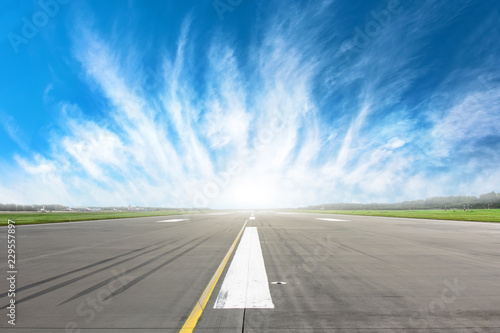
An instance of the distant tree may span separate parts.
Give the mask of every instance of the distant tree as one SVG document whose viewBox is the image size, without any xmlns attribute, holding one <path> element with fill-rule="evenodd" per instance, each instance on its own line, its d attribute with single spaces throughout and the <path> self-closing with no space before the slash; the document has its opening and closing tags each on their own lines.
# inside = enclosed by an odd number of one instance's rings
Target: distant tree
<svg viewBox="0 0 500 333">
<path fill-rule="evenodd" d="M 459 196 L 433 197 L 422 200 L 407 201 L 395 203 L 372 203 L 368 204 L 350 203 L 331 203 L 300 208 L 305 209 L 317 210 L 323 207 L 327 210 L 407 210 L 408 208 L 415 209 L 442 209 L 446 206 L 451 209 L 460 209 L 464 206 L 472 208 L 485 208 L 489 206 L 491 208 L 500 208 L 500 193 L 493 192 L 482 194 L 478 197 L 474 196 Z"/>
<path fill-rule="evenodd" d="M 481 194 L 479 197 L 479 201 L 482 203 L 493 203 L 498 200 L 497 194 L 493 191 L 492 192 L 485 194 Z"/>
</svg>

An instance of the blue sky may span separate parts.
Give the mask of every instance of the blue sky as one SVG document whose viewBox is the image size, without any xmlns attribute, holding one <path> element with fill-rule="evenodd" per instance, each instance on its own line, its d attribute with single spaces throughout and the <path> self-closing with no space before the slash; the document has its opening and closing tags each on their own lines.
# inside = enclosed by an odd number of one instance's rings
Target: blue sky
<svg viewBox="0 0 500 333">
<path fill-rule="evenodd" d="M 441 195 L 476 195 L 500 189 L 500 3 L 496 1 L 342 1 L 338 0 L 310 1 L 191 0 L 181 1 L 83 1 L 77 0 L 5 1 L 0 6 L 1 56 L 0 109 L 0 203 L 58 203 L 68 205 L 131 205 L 233 208 L 292 207 L 331 202 L 392 202 Z"/>
</svg>

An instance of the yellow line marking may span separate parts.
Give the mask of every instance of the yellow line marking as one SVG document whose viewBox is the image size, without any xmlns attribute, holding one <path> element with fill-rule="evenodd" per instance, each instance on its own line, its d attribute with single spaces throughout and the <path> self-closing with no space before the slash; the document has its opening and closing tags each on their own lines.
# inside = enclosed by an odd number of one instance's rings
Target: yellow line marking
<svg viewBox="0 0 500 333">
<path fill-rule="evenodd" d="M 224 269 L 236 246 L 243 233 L 248 221 L 246 219 L 245 223 L 236 238 L 229 250 L 208 284 L 183 326 L 179 333 L 191 333 L 194 329 L 215 287 Z"/>
</svg>

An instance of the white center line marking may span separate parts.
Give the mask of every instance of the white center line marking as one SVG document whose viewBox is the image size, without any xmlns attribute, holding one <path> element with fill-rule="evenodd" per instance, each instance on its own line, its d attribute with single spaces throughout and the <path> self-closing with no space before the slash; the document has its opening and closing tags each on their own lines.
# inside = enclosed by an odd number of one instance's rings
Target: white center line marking
<svg viewBox="0 0 500 333">
<path fill-rule="evenodd" d="M 247 227 L 242 237 L 219 293 L 213 308 L 222 309 L 264 308 L 274 308 L 270 292 L 268 280 L 258 234 L 257 227 Z"/>
<path fill-rule="evenodd" d="M 333 221 L 349 221 L 347 220 L 337 219 L 329 218 L 314 218 L 318 220 Z"/>
<path fill-rule="evenodd" d="M 178 222 L 187 220 L 189 219 L 169 219 L 171 220 L 167 220 L 155 221 L 158 222 Z"/>
</svg>

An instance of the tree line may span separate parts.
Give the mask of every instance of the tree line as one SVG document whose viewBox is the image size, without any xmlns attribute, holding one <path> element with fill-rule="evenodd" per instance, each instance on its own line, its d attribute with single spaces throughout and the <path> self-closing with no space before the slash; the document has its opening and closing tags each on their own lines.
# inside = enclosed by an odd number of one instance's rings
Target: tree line
<svg viewBox="0 0 500 333">
<path fill-rule="evenodd" d="M 47 211 L 61 211 L 66 209 L 66 206 L 61 205 L 57 204 L 39 205 L 28 205 L 6 204 L 0 204 L 0 211 L 38 211 L 42 209 L 43 208 Z"/>
<path fill-rule="evenodd" d="M 65 211 L 69 209 L 69 207 L 64 205 L 56 204 L 34 205 L 3 204 L 0 203 L 0 211 L 22 212 L 23 211 L 32 212 L 41 211 L 43 210 L 48 212 L 55 211 Z M 110 211 L 130 211 L 128 210 L 137 211 L 154 211 L 177 210 L 190 210 L 186 208 L 157 207 L 127 207 L 121 206 L 119 207 L 94 207 L 84 208 L 86 207 L 73 208 L 70 210 L 77 211 L 95 210 Z"/>
<path fill-rule="evenodd" d="M 305 207 L 301 207 L 298 209 L 317 210 L 382 210 L 435 209 L 475 209 L 500 208 L 500 193 L 495 193 L 493 190 L 492 192 L 475 196 L 453 196 L 433 197 L 423 200 L 406 201 L 395 203 L 372 203 L 368 204 L 352 203 L 332 203 Z"/>
</svg>

